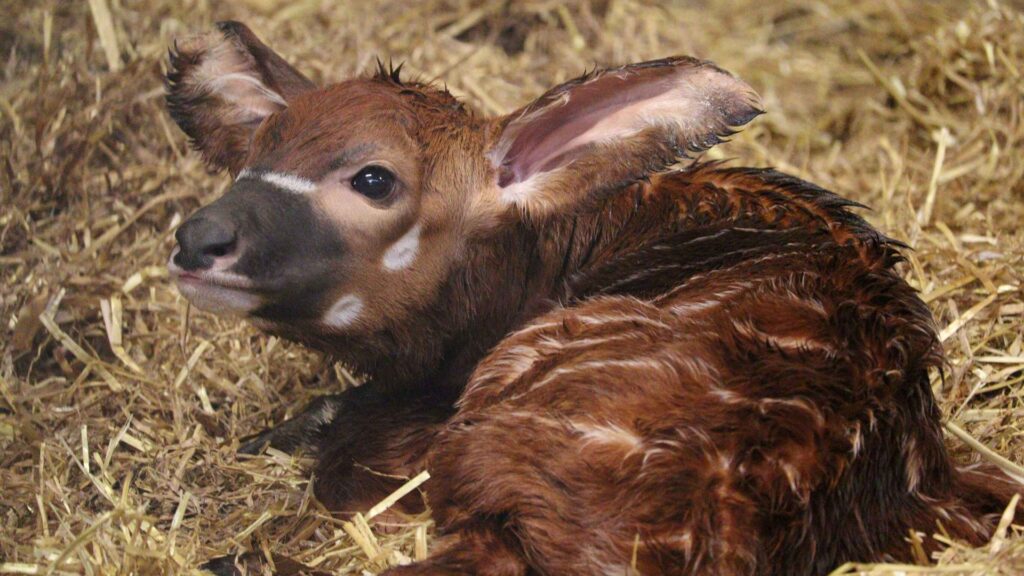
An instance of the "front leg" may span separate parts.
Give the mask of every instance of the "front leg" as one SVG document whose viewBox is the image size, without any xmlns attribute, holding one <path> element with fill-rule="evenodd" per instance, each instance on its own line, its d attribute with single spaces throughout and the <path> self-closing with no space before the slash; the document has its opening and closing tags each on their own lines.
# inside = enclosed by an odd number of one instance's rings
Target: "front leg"
<svg viewBox="0 0 1024 576">
<path fill-rule="evenodd" d="M 341 393 L 317 398 L 295 417 L 244 440 L 239 453 L 255 454 L 269 445 L 286 453 L 301 449 L 312 451 L 317 457 L 314 488 L 317 498 L 329 509 L 344 515 L 365 511 L 401 486 L 406 480 L 424 469 L 428 450 L 437 434 L 454 411 L 453 399 L 435 393 L 405 391 L 385 393 L 370 383 Z M 213 559 L 202 567 L 217 576 L 235 576 L 262 573 L 266 566 L 259 554 L 250 553 Z M 424 510 L 422 500 L 414 492 L 393 505 L 392 510 L 414 513 Z M 278 568 L 277 574 L 310 573 L 300 565 L 275 554 L 274 563 Z M 281 569 L 291 565 L 298 566 L 298 571 Z"/>
<path fill-rule="evenodd" d="M 349 392 L 321 396 L 313 400 L 295 417 L 243 439 L 237 453 L 254 455 L 259 453 L 269 446 L 290 454 L 300 450 L 315 452 L 323 439 L 324 433 L 337 414 Z M 218 576 L 246 576 L 266 573 L 267 563 L 260 554 L 252 552 L 223 556 L 209 560 L 200 567 L 205 571 Z M 274 554 L 275 576 L 289 576 L 293 574 L 314 574 L 327 576 L 323 573 L 314 571 L 286 557 Z"/>
<path fill-rule="evenodd" d="M 337 406 L 337 412 L 332 422 L 326 426 L 320 438 L 317 456 L 315 493 L 318 499 L 330 510 L 343 513 L 363 512 L 397 489 L 407 480 L 425 469 L 427 453 L 437 434 L 454 412 L 454 399 L 430 390 L 402 391 L 383 393 L 370 383 L 349 391 Z M 393 509 L 410 513 L 419 513 L 424 507 L 421 499 L 414 493 L 400 500 Z"/>
<path fill-rule="evenodd" d="M 408 478 L 423 470 L 428 449 L 435 435 L 454 411 L 453 401 L 448 397 L 420 391 L 403 391 L 384 393 L 369 383 L 342 393 L 322 396 L 314 400 L 296 416 L 278 425 L 244 439 L 238 451 L 243 454 L 257 454 L 268 446 L 287 453 L 304 450 L 315 454 L 317 461 L 315 472 L 317 496 L 329 509 L 340 512 L 357 512 L 371 506 L 395 490 Z M 398 508 L 415 511 L 408 506 L 414 498 L 408 496 Z"/>
<path fill-rule="evenodd" d="M 299 414 L 284 422 L 254 435 L 243 438 L 237 453 L 254 455 L 262 451 L 265 447 L 269 446 L 286 453 L 291 454 L 301 449 L 306 450 L 317 448 L 328 425 L 332 422 L 339 410 L 347 393 L 320 396 L 312 401 Z"/>
</svg>

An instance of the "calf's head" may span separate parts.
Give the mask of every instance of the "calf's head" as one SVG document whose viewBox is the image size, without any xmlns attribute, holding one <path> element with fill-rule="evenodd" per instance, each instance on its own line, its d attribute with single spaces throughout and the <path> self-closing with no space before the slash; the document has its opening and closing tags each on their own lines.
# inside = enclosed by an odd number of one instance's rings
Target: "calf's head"
<svg viewBox="0 0 1024 576">
<path fill-rule="evenodd" d="M 546 221 L 584 210 L 599 197 L 710 147 L 760 112 L 758 98 L 748 86 L 712 64 L 688 58 L 672 58 L 590 73 L 555 88 L 519 111 L 497 118 L 478 117 L 444 90 L 402 80 L 383 68 L 376 74 L 319 88 L 237 23 L 222 23 L 217 32 L 181 43 L 172 54 L 167 96 L 169 111 L 210 166 L 230 172 L 235 181 L 224 196 L 193 214 L 179 229 L 169 268 L 181 292 L 199 308 L 248 316 L 265 326 L 283 326 L 309 334 L 363 334 L 397 325 L 418 311 L 435 308 L 443 285 L 466 261 L 468 254 L 512 227 L 543 226 Z M 480 288 L 493 291 L 488 297 L 500 298 L 500 286 Z"/>
</svg>

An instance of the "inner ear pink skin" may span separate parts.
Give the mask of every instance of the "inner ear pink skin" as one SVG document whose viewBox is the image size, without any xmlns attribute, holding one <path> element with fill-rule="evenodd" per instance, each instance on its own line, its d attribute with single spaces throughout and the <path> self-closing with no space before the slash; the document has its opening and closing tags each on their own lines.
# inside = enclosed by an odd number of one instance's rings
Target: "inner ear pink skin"
<svg viewBox="0 0 1024 576">
<path fill-rule="evenodd" d="M 490 156 L 499 169 L 499 186 L 504 187 L 528 180 L 531 176 L 567 165 L 593 144 L 630 144 L 630 138 L 647 129 L 664 129 L 654 138 L 679 147 L 684 151 L 700 151 L 710 147 L 761 112 L 757 96 L 747 85 L 711 64 L 687 58 L 677 58 L 618 69 L 562 86 L 546 95 L 507 124 L 500 142 Z"/>
<path fill-rule="evenodd" d="M 211 80 L 208 85 L 211 91 L 220 96 L 226 101 L 234 104 L 237 110 L 233 119 L 236 123 L 260 120 L 286 107 L 287 103 L 281 96 L 271 90 L 256 78 L 252 76 L 240 73 L 234 73 Z"/>
<path fill-rule="evenodd" d="M 226 169 L 233 174 L 237 172 L 247 154 L 252 135 L 263 119 L 285 108 L 298 96 L 316 88 L 314 84 L 265 45 L 245 26 L 237 22 L 220 22 L 218 32 L 191 37 L 176 43 L 170 55 L 170 64 L 167 76 L 167 100 L 169 112 L 210 166 L 216 169 Z"/>
<path fill-rule="evenodd" d="M 549 170 L 553 165 L 562 164 L 560 158 L 568 149 L 631 131 L 631 117 L 623 112 L 628 108 L 670 91 L 673 86 L 669 78 L 661 78 L 657 81 L 630 82 L 628 72 L 605 76 L 560 95 L 555 103 L 534 114 L 527 112 L 521 120 L 530 120 L 517 133 L 502 162 L 499 183 L 502 187 L 525 180 L 535 173 Z M 660 70 L 658 76 L 668 76 L 672 69 Z M 600 124 L 603 130 L 591 130 Z"/>
<path fill-rule="evenodd" d="M 245 53 L 251 61 L 251 73 L 259 78 L 260 83 L 265 85 L 273 95 L 279 95 L 285 100 L 290 100 L 317 87 L 312 82 L 266 45 L 245 25 L 234 21 L 219 22 L 218 27 L 227 40 L 239 43 L 240 53 Z"/>
</svg>

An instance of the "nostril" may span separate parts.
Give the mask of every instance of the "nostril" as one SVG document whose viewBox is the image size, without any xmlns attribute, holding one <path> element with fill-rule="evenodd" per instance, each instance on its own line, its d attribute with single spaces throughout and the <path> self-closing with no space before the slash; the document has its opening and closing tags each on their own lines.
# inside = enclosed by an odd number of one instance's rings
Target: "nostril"
<svg viewBox="0 0 1024 576">
<path fill-rule="evenodd" d="M 210 269 L 217 259 L 231 255 L 237 247 L 236 234 L 234 227 L 229 224 L 207 217 L 199 217 L 185 222 L 176 233 L 179 249 L 174 258 L 174 262 L 183 269 L 192 271 Z"/>
<path fill-rule="evenodd" d="M 222 243 L 212 244 L 204 248 L 204 253 L 215 258 L 221 258 L 229 255 L 234 251 L 235 243 L 234 237 L 230 241 Z"/>
</svg>

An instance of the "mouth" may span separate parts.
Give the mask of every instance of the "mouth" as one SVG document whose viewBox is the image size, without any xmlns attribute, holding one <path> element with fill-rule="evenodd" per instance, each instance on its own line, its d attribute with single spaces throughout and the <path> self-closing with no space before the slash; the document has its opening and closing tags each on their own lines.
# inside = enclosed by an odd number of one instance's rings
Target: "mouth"
<svg viewBox="0 0 1024 576">
<path fill-rule="evenodd" d="M 254 283 L 248 278 L 234 273 L 221 270 L 210 270 L 194 271 L 184 270 L 173 262 L 173 253 L 168 263 L 168 271 L 182 296 L 199 309 L 221 315 L 247 315 L 263 304 L 262 298 L 254 290 Z"/>
</svg>

